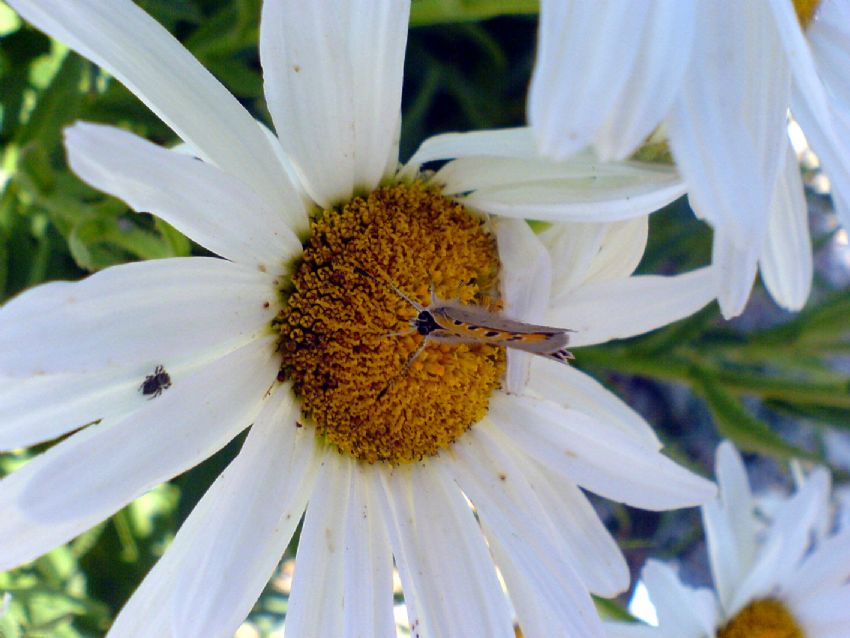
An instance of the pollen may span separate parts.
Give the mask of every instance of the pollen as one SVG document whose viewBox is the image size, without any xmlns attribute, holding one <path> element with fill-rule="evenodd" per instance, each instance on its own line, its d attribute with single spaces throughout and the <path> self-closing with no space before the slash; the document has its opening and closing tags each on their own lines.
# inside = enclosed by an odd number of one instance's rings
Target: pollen
<svg viewBox="0 0 850 638">
<path fill-rule="evenodd" d="M 745 607 L 723 627 L 719 629 L 717 634 L 718 638 L 805 638 L 805 635 L 788 609 L 782 602 L 774 599 L 760 599 L 752 602 Z"/>
<path fill-rule="evenodd" d="M 280 335 L 282 362 L 280 379 L 291 379 L 306 423 L 315 427 L 317 436 L 343 453 L 365 462 L 411 463 L 446 449 L 486 414 L 490 395 L 498 387 L 506 369 L 503 348 L 484 344 L 445 343 L 429 339 L 415 356 L 425 338 L 410 323 L 418 312 L 404 295 L 427 308 L 434 292 L 439 298 L 499 310 L 499 261 L 495 239 L 487 228 L 487 222 L 458 203 L 419 183 L 383 187 L 336 209 L 322 211 L 312 222 L 310 235 L 288 288 L 282 291 L 286 304 L 274 324 Z"/>
<path fill-rule="evenodd" d="M 820 0 L 793 0 L 793 4 L 800 24 L 803 30 L 806 30 L 810 24 L 820 3 Z"/>
</svg>

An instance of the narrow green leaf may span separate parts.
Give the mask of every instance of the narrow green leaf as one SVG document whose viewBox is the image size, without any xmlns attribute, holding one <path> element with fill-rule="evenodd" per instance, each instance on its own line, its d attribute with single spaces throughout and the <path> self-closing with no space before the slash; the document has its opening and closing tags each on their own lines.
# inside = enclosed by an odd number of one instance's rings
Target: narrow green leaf
<svg viewBox="0 0 850 638">
<path fill-rule="evenodd" d="M 138 0 L 138 4 L 148 13 L 155 17 L 162 24 L 173 26 L 178 20 L 195 24 L 200 23 L 202 16 L 199 9 L 192 0 Z"/>
<path fill-rule="evenodd" d="M 817 421 L 828 426 L 845 429 L 850 429 L 850 408 L 843 408 L 827 406 L 797 404 L 775 400 L 766 403 L 767 407 L 798 419 L 809 419 Z"/>
<path fill-rule="evenodd" d="M 779 459 L 786 460 L 794 457 L 812 460 L 821 460 L 818 456 L 787 443 L 763 421 L 752 414 L 731 394 L 707 374 L 696 373 L 696 389 L 707 402 L 720 434 L 730 439 L 741 449 L 771 456 Z"/>
<path fill-rule="evenodd" d="M 60 66 L 45 89 L 38 94 L 36 104 L 25 124 L 17 129 L 14 142 L 19 146 L 23 146 L 34 140 L 38 141 L 42 148 L 50 155 L 59 146 L 62 128 L 77 119 L 84 97 L 82 86 L 88 64 L 77 55 L 69 52 L 65 56 Z"/>
<path fill-rule="evenodd" d="M 410 22 L 411 26 L 423 26 L 441 23 L 477 21 L 483 20 L 503 15 L 536 15 L 539 11 L 539 0 L 414 0 L 412 4 Z"/>
</svg>

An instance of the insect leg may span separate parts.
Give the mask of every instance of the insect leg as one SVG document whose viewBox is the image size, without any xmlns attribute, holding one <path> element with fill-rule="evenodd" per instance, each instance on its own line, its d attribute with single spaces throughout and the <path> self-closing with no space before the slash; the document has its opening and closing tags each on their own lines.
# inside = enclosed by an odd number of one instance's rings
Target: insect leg
<svg viewBox="0 0 850 638">
<path fill-rule="evenodd" d="M 411 328 L 410 330 L 403 332 L 387 333 L 380 336 L 385 337 L 408 336 L 417 332 L 417 328 Z"/>
<path fill-rule="evenodd" d="M 419 346 L 408 358 L 400 373 L 391 379 L 383 389 L 377 394 L 377 399 L 382 398 L 393 384 L 399 379 L 405 376 L 414 362 L 421 353 L 427 344 L 429 338 L 425 337 Z"/>
</svg>

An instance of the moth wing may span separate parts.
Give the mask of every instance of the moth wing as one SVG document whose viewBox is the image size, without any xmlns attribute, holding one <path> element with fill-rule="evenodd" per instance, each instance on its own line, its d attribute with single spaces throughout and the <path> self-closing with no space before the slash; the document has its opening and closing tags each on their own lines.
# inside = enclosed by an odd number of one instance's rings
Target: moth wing
<svg viewBox="0 0 850 638">
<path fill-rule="evenodd" d="M 560 328 L 530 324 L 502 317 L 485 309 L 471 306 L 446 305 L 432 310 L 432 315 L 445 331 L 456 337 L 456 342 L 467 341 L 482 341 L 515 348 L 535 354 L 547 355 L 563 351 L 566 355 L 556 359 L 562 361 L 563 357 L 572 358 L 571 354 L 564 349 L 568 342 L 570 330 Z M 486 332 L 498 332 L 498 335 L 487 335 Z M 448 339 L 431 333 L 444 341 Z"/>
<path fill-rule="evenodd" d="M 464 322 L 494 329 L 520 333 L 568 333 L 573 331 L 569 329 L 531 324 L 504 317 L 482 308 L 464 305 L 452 305 L 446 304 L 431 311 L 435 317 L 444 317 L 457 319 Z"/>
</svg>

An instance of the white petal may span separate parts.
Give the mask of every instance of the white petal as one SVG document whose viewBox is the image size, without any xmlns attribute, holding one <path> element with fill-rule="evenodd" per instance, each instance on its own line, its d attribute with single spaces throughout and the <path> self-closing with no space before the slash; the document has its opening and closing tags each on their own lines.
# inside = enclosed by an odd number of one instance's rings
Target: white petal
<svg viewBox="0 0 850 638">
<path fill-rule="evenodd" d="M 718 301 L 724 318 L 729 319 L 739 315 L 745 309 L 757 270 L 760 249 L 755 243 L 739 248 L 740 239 L 721 227 L 715 228 L 712 249 L 712 269 L 715 275 Z"/>
<path fill-rule="evenodd" d="M 548 313 L 546 324 L 569 328 L 575 332 L 571 336 L 571 344 L 575 346 L 590 345 L 641 334 L 689 316 L 708 304 L 716 296 L 715 279 L 711 268 L 702 268 L 682 275 L 668 276 L 647 275 L 583 286 L 558 299 Z"/>
<path fill-rule="evenodd" d="M 539 237 L 549 250 L 553 263 L 554 278 L 552 297 L 556 299 L 588 281 L 604 281 L 627 277 L 632 274 L 642 258 L 648 237 L 648 215 L 636 218 L 607 224 L 583 223 L 555 223 L 541 233 Z"/>
<path fill-rule="evenodd" d="M 665 628 L 651 626 L 636 622 L 625 623 L 609 621 L 605 623 L 605 636 L 608 638 L 689 638 L 680 634 L 677 627 L 672 633 Z M 694 638 L 704 638 L 701 636 Z"/>
<path fill-rule="evenodd" d="M 541 5 L 539 51 L 530 89 L 528 112 L 540 148 L 546 155 L 563 159 L 588 144 L 607 117 L 629 79 L 639 47 L 648 12 L 640 5 L 634 10 L 627 10 L 618 2 L 586 2 L 571 0 L 542 0 Z"/>
<path fill-rule="evenodd" d="M 289 206 L 294 200 L 294 190 L 277 160 L 274 151 L 252 117 L 226 89 L 170 34 L 130 0 L 111 0 L 108 5 L 96 0 L 12 0 L 9 4 L 27 20 L 93 61 L 120 80 L 205 159 L 247 183 L 274 206 Z"/>
<path fill-rule="evenodd" d="M 792 611 L 806 632 L 806 635 L 816 638 L 843 638 L 847 636 L 847 628 L 850 624 L 850 584 L 846 584 L 840 587 L 812 598 L 799 605 L 795 606 Z"/>
<path fill-rule="evenodd" d="M 807 138 L 828 174 L 832 188 L 833 204 L 841 222 L 846 227 L 850 227 L 850 207 L 848 203 L 850 195 L 850 152 L 842 146 L 842 142 L 850 137 L 850 106 L 845 107 L 843 111 L 834 108 L 830 120 L 818 120 L 801 92 L 795 87 L 792 99 L 792 107 L 795 117 L 804 129 Z"/>
<path fill-rule="evenodd" d="M 552 295 L 555 300 L 566 294 L 586 281 L 590 269 L 596 260 L 605 239 L 608 228 L 608 224 L 567 222 L 568 223 L 554 223 L 538 235 L 549 251 L 553 266 L 553 274 Z"/>
<path fill-rule="evenodd" d="M 779 539 L 783 547 L 783 556 L 786 558 L 778 571 L 780 579 L 792 580 L 797 567 L 810 548 L 811 543 L 823 530 L 824 518 L 829 519 L 830 505 L 831 475 L 825 467 L 816 467 L 805 477 L 804 481 L 792 497 L 782 504 L 773 515 L 772 523 L 763 544 L 769 544 Z"/>
<path fill-rule="evenodd" d="M 343 24 L 348 25 L 349 49 L 347 57 L 354 89 L 355 127 L 355 189 L 373 190 L 381 180 L 394 172 L 398 161 L 398 143 L 400 138 L 402 86 L 410 7 L 410 0 L 363 0 L 342 4 L 343 11 L 348 10 L 348 15 L 343 17 Z M 302 3 L 293 3 L 301 11 Z"/>
<path fill-rule="evenodd" d="M 703 527 L 707 543 L 707 550 L 712 577 L 721 604 L 726 608 L 731 604 L 742 573 L 746 573 L 748 567 L 739 562 L 739 553 L 730 520 L 730 513 L 722 505 L 719 499 L 704 504 L 701 509 Z"/>
<path fill-rule="evenodd" d="M 220 448 L 252 421 L 260 409 L 262 397 L 274 379 L 277 365 L 272 340 L 260 340 L 204 367 L 121 421 L 91 426 L 58 444 L 0 482 L 0 506 L 5 514 L 0 521 L 0 571 L 32 559 L 90 527 L 154 486 L 195 465 Z"/>
<path fill-rule="evenodd" d="M 767 4 L 773 13 L 772 17 L 780 36 L 780 42 L 784 49 L 786 59 L 793 73 L 793 79 L 799 94 L 807 105 L 807 109 L 812 115 L 814 120 L 828 126 L 831 119 L 828 97 L 810 48 L 802 31 L 794 7 L 784 0 L 770 0 Z M 820 27 L 816 22 L 810 26 L 814 33 L 813 44 L 819 39 L 818 34 Z M 808 127 L 804 126 L 804 130 L 808 131 Z"/>
<path fill-rule="evenodd" d="M 106 419 L 112 421 L 146 405 L 154 396 L 142 394 L 142 385 L 145 379 L 154 372 L 154 365 L 143 364 L 91 373 L 47 375 L 24 378 L 2 378 L 0 385 L 0 449 L 5 450 L 25 447 L 50 440 L 87 424 Z M 183 366 L 168 366 L 167 371 L 173 386 L 207 361 L 200 359 Z"/>
<path fill-rule="evenodd" d="M 10 450 L 48 441 L 88 423 L 125 414 L 143 405 L 149 398 L 140 394 L 140 383 L 154 369 L 136 366 L 128 368 L 80 375 L 55 375 L 24 378 L 0 378 L 0 450 Z M 174 369 L 169 366 L 168 373 L 173 376 Z"/>
<path fill-rule="evenodd" d="M 252 580 L 260 580 L 262 569 L 272 569 L 282 553 L 274 545 L 285 544 L 301 516 L 316 472 L 316 445 L 310 433 L 292 435 L 290 428 L 267 418 L 279 410 L 287 410 L 289 388 L 282 388 L 268 401 L 262 418 L 253 426 L 239 455 L 218 478 L 184 522 L 166 553 L 157 563 L 119 614 L 109 633 L 111 637 L 126 636 L 158 638 L 183 637 L 175 625 L 175 605 L 185 593 L 196 592 L 198 587 L 216 597 L 219 587 L 228 588 L 231 583 L 198 579 L 197 583 L 188 582 L 197 571 L 207 567 L 195 561 L 207 559 L 206 550 L 223 550 L 226 554 L 216 566 L 236 566 L 236 571 L 228 574 L 237 597 L 243 596 L 237 589 Z M 270 564 L 243 574 L 240 554 L 244 550 L 246 566 L 251 556 L 264 555 Z M 256 548 L 230 539 L 230 534 L 251 535 L 254 524 L 261 537 Z M 223 608 L 209 613 L 246 615 L 233 600 L 227 600 Z M 268 532 L 266 527 L 270 519 L 280 522 L 278 532 Z M 241 604 L 253 604 L 251 589 L 246 589 Z M 233 632 L 222 626 L 222 632 L 205 634 L 209 636 L 232 636 Z M 250 520 L 241 516 L 253 507 Z M 258 476 L 264 476 L 266 481 L 257 481 Z M 263 511 L 255 511 L 260 503 Z"/>
<path fill-rule="evenodd" d="M 330 451 L 321 462 L 321 467 L 305 518 L 296 556 L 296 570 L 287 613 L 286 626 L 287 634 L 297 638 L 303 636 L 341 636 L 343 632 L 346 601 L 344 597 L 344 572 L 343 551 L 347 542 L 344 523 L 350 504 L 353 462 L 349 457 L 337 458 Z"/>
<path fill-rule="evenodd" d="M 174 633 L 173 612 L 174 591 L 184 575 L 182 557 L 190 552 L 193 545 L 211 526 L 227 524 L 216 511 L 217 500 L 215 488 L 223 480 L 224 473 L 196 506 L 189 517 L 183 524 L 165 554 L 152 569 L 121 611 L 108 631 L 107 638 L 123 638 L 130 635 L 136 638 L 180 638 Z"/>
<path fill-rule="evenodd" d="M 432 161 L 481 156 L 506 157 L 540 158 L 530 128 L 520 127 L 516 128 L 484 130 L 461 133 L 449 133 L 432 136 L 424 141 L 405 165 L 401 174 L 413 179 L 422 164 Z"/>
<path fill-rule="evenodd" d="M 213 258 L 177 258 L 131 263 L 109 268 L 78 282 L 55 282 L 42 285 L 21 294 L 0 308 L 0 370 L 4 375 L 16 377 L 71 372 L 90 372 L 105 368 L 144 364 L 152 369 L 161 363 L 167 368 L 188 359 L 224 353 L 265 334 L 278 306 L 273 278 L 256 270 Z"/>
<path fill-rule="evenodd" d="M 462 195 L 458 200 L 470 207 L 487 213 L 511 217 L 555 221 L 585 221 L 603 222 L 629 218 L 650 213 L 666 205 L 685 193 L 684 183 L 671 167 L 631 162 L 603 163 L 586 154 L 563 162 L 505 157 L 475 157 L 458 159 L 448 163 L 433 176 L 432 182 L 441 186 L 447 195 Z"/>
<path fill-rule="evenodd" d="M 357 464 L 354 470 L 352 491 L 346 520 L 344 558 L 346 617 L 343 638 L 394 638 L 396 634 L 393 618 L 392 555 L 386 530 L 386 522 L 382 518 L 382 509 L 378 503 L 378 496 L 371 487 L 376 483 L 365 475 L 378 473 L 378 468 Z"/>
<path fill-rule="evenodd" d="M 735 614 L 751 600 L 761 596 L 768 596 L 783 585 L 788 588 L 792 582 L 796 568 L 810 545 L 813 532 L 820 519 L 824 491 L 828 490 L 829 474 L 822 468 L 818 468 L 809 476 L 805 485 L 794 494 L 777 512 L 766 539 L 762 542 L 760 554 L 757 561 L 738 587 L 726 613 Z"/>
<path fill-rule="evenodd" d="M 850 60 L 850 9 L 845 2 L 826 1 L 819 4 L 815 20 L 810 25 L 807 33 L 810 52 L 792 14 L 790 26 L 786 15 L 778 15 L 778 21 L 786 31 L 784 41 L 789 50 L 794 71 L 795 89 L 792 101 L 794 113 L 803 126 L 807 136 L 830 178 L 836 208 L 845 226 L 850 226 L 850 216 L 845 202 L 850 192 L 850 78 L 846 70 Z M 779 13 L 783 9 L 774 2 L 774 7 Z"/>
<path fill-rule="evenodd" d="M 805 33 L 808 42 L 818 70 L 834 99 L 845 105 L 850 104 L 850 80 L 846 72 L 846 63 L 850 54 L 850 6 L 843 0 L 825 0 L 819 3 L 815 18 L 809 25 Z M 803 62 L 808 65 L 811 61 L 807 60 Z"/>
<path fill-rule="evenodd" d="M 491 398 L 490 418 L 509 439 L 527 454 L 553 471 L 604 497 L 645 509 L 660 510 L 691 506 L 705 502 L 716 493 L 714 485 L 679 466 L 666 457 L 612 425 L 574 410 L 568 410 L 550 401 L 512 396 L 495 395 Z"/>
<path fill-rule="evenodd" d="M 765 285 L 774 299 L 781 305 L 790 310 L 798 311 L 805 305 L 812 285 L 813 267 L 812 249 L 808 223 L 808 211 L 798 164 L 793 150 L 789 145 L 784 169 L 778 181 L 774 196 L 766 244 L 759 263 Z"/>
<path fill-rule="evenodd" d="M 732 443 L 724 440 L 718 447 L 716 455 L 716 476 L 723 507 L 729 514 L 729 519 L 743 569 L 748 568 L 756 553 L 756 522 L 754 516 L 754 504 L 747 474 L 743 461 Z"/>
<path fill-rule="evenodd" d="M 695 613 L 696 609 L 695 598 L 700 592 L 683 585 L 672 570 L 664 564 L 654 560 L 649 560 L 642 571 L 641 577 L 650 592 L 651 600 L 656 607 L 661 627 L 674 627 L 682 638 L 702 638 L 706 636 L 713 636 L 715 627 L 713 622 L 706 627 L 699 614 Z"/>
<path fill-rule="evenodd" d="M 680 94 L 667 121 L 671 150 L 688 183 L 689 198 L 697 214 L 728 235 L 740 251 L 749 246 L 761 246 L 767 230 L 767 215 L 780 165 L 784 155 L 786 114 L 790 99 L 790 75 L 768 7 L 763 3 L 734 3 L 722 12 L 713 3 L 698 3 L 697 33 L 689 69 L 685 76 Z"/>
<path fill-rule="evenodd" d="M 754 506 L 747 476 L 742 460 L 732 444 L 725 440 L 718 448 L 716 456 L 716 475 L 720 490 L 719 499 L 703 505 L 702 512 L 708 553 L 713 580 L 722 605 L 727 608 L 731 603 L 737 588 L 751 568 L 756 557 Z"/>
<path fill-rule="evenodd" d="M 283 146 L 302 172 L 307 190 L 321 206 L 330 206 L 349 199 L 355 191 L 371 191 L 383 177 L 392 151 L 400 112 L 402 73 L 410 2 L 404 0 L 340 3 L 324 0 L 307 3 L 290 0 L 268 0 L 263 5 L 260 50 L 264 73 L 267 103 Z"/>
<path fill-rule="evenodd" d="M 529 323 L 539 323 L 544 317 L 550 296 L 552 269 L 548 252 L 525 221 L 513 219 L 497 219 L 494 223 L 502 270 L 502 288 L 505 316 Z M 509 392 L 520 392 L 526 383 L 532 354 L 512 349 L 507 349 L 508 367 L 505 380 L 505 389 Z"/>
<path fill-rule="evenodd" d="M 583 588 L 604 596 L 615 596 L 628 588 L 629 576 L 625 560 L 593 508 L 575 484 L 542 470 L 511 444 L 498 428 L 484 421 L 455 444 L 448 461 L 459 484 L 476 506 L 486 523 L 488 510 L 495 505 L 499 510 L 499 516 L 507 517 L 517 534 L 497 531 L 496 536 L 507 534 L 513 538 L 517 535 L 528 538 L 529 547 L 543 563 L 557 559 L 576 571 Z M 534 521 L 533 534 L 528 526 L 528 521 Z M 476 500 L 475 493 L 483 500 L 480 506 Z M 563 568 L 552 566 L 556 572 Z"/>
<path fill-rule="evenodd" d="M 572 367 L 563 365 L 553 366 L 548 362 L 538 358 L 532 364 L 528 390 L 565 407 L 593 415 L 596 419 L 604 420 L 652 449 L 659 450 L 662 446 L 650 425 L 639 415 L 614 394 L 590 376 Z"/>
<path fill-rule="evenodd" d="M 622 159 L 633 153 L 650 135 L 670 109 L 690 60 L 690 50 L 694 35 L 696 3 L 690 0 L 678 0 L 673 2 L 654 2 L 646 6 L 647 20 L 640 32 L 642 40 L 639 44 L 634 66 L 625 85 L 620 92 L 608 120 L 596 134 L 594 144 L 603 159 Z"/>
<path fill-rule="evenodd" d="M 489 530 L 491 550 L 500 567 L 514 605 L 523 634 L 529 638 L 570 638 L 574 636 L 590 638 L 603 636 L 602 629 L 586 591 L 573 571 L 555 572 L 553 564 L 534 560 L 521 550 L 517 549 L 518 542 L 504 534 L 498 535 Z M 559 601 L 551 601 L 554 596 Z"/>
<path fill-rule="evenodd" d="M 501 589 L 481 532 L 470 508 L 454 483 L 429 461 L 415 466 L 399 466 L 383 476 L 384 491 L 381 496 L 385 520 L 389 521 L 389 535 L 401 579 L 411 626 L 423 636 L 434 638 L 449 638 L 455 636 L 491 636 L 495 638 L 513 638 L 513 630 L 506 599 Z"/>
<path fill-rule="evenodd" d="M 174 635 L 182 637 L 232 636 L 259 596 L 281 558 L 299 522 L 313 487 L 319 447 L 313 431 L 295 426 L 299 410 L 288 387 L 280 387 L 258 416 L 238 456 L 204 497 L 216 501 L 215 514 L 218 524 L 198 534 L 190 548 L 179 554 L 180 574 L 171 593 Z"/>
<path fill-rule="evenodd" d="M 375 481 L 364 475 L 378 471 L 375 467 L 360 466 L 348 458 L 330 452 L 322 462 L 323 468 L 307 513 L 296 560 L 296 570 L 286 625 L 287 636 L 342 636 L 353 638 L 394 637 L 392 578 L 392 557 L 384 523 L 372 489 Z"/>
<path fill-rule="evenodd" d="M 606 225 L 606 233 L 600 250 L 593 261 L 587 273 L 586 282 L 599 282 L 629 277 L 635 271 L 643 256 L 648 239 L 649 215 L 633 219 L 616 222 Z"/>
<path fill-rule="evenodd" d="M 816 549 L 806 557 L 789 582 L 786 587 L 785 595 L 790 598 L 793 604 L 798 605 L 806 600 L 817 597 L 830 590 L 838 587 L 850 579 L 850 530 L 846 530 L 819 543 Z"/>
<path fill-rule="evenodd" d="M 495 552 L 520 616 L 532 620 L 542 617 L 552 621 L 552 630 L 558 635 L 590 636 L 601 636 L 601 628 L 585 584 L 573 568 L 579 548 L 570 546 L 546 511 L 536 492 L 536 485 L 530 481 L 541 476 L 526 476 L 507 449 L 498 439 L 497 431 L 490 432 L 482 422 L 456 443 L 446 461 L 447 469 L 476 507 Z M 593 574 L 591 581 L 605 589 L 628 585 L 624 565 L 614 565 L 613 573 Z M 534 521 L 533 529 L 529 527 L 529 521 Z"/>
<path fill-rule="evenodd" d="M 508 185 L 572 179 L 576 184 L 592 183 L 600 175 L 610 176 L 617 174 L 620 165 L 599 163 L 593 152 L 587 151 L 566 161 L 557 162 L 535 155 L 512 154 L 498 155 L 486 152 L 480 155 L 464 155 L 447 163 L 436 172 L 431 181 L 442 187 L 445 194 L 450 195 L 463 194 L 476 190 L 491 188 Z"/>
<path fill-rule="evenodd" d="M 285 263 L 301 253 L 301 244 L 288 225 L 296 225 L 304 213 L 302 209 L 285 211 L 273 206 L 253 192 L 247 185 L 210 164 L 157 146 L 130 133 L 111 127 L 87 123 L 79 123 L 64 131 L 70 167 L 83 179 L 97 188 L 122 199 L 139 212 L 150 212 L 160 217 L 209 250 L 232 261 L 253 265 L 269 272 L 280 272 Z"/>
<path fill-rule="evenodd" d="M 850 56 L 850 8 L 845 1 L 827 0 L 820 3 L 815 19 L 810 25 L 806 34 L 818 71 L 829 94 L 830 104 L 834 109 L 846 110 L 850 105 L 850 79 L 846 71 Z M 811 71 L 810 60 L 806 59 L 804 62 Z M 841 147 L 846 148 L 846 140 L 835 140 L 845 142 Z M 811 81 L 817 78 L 806 78 Z"/>
<path fill-rule="evenodd" d="M 574 559 L 573 565 L 584 583 L 595 594 L 606 597 L 612 597 L 625 591 L 629 585 L 629 572 L 624 558 L 615 540 L 605 526 L 591 503 L 579 488 L 544 468 L 540 467 L 542 480 L 537 483 L 538 495 L 567 545 L 572 548 Z M 525 463 L 523 467 L 528 468 L 531 464 Z"/>
</svg>

